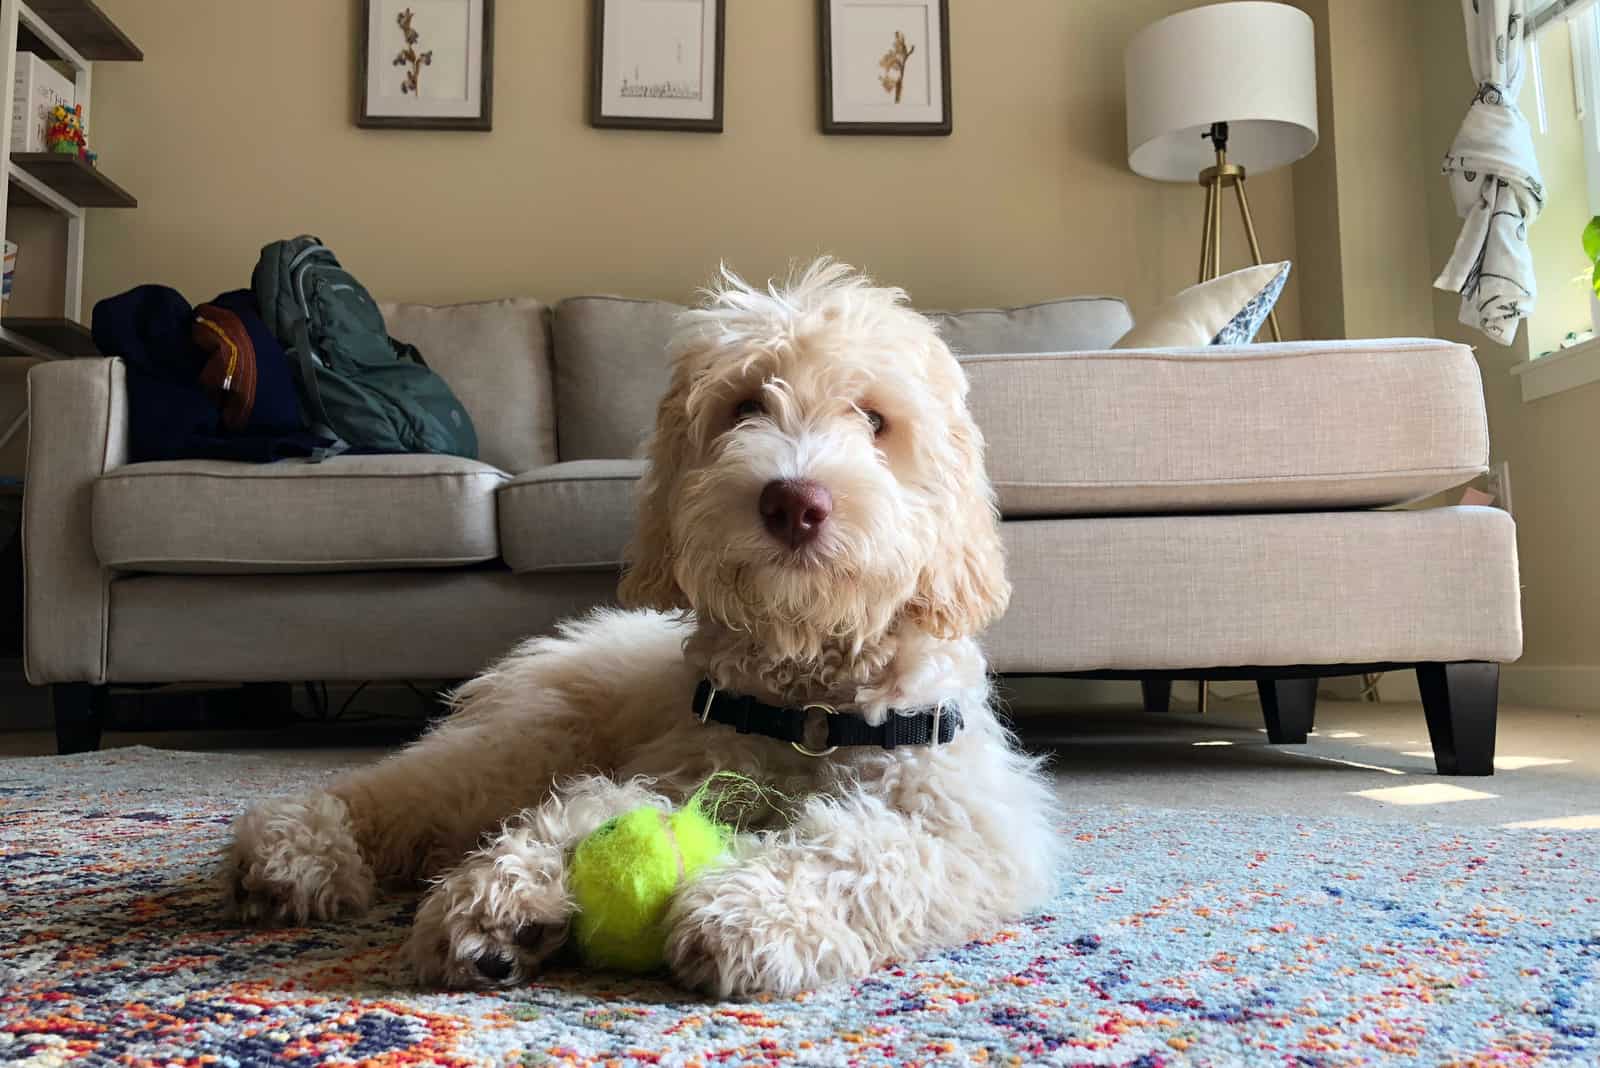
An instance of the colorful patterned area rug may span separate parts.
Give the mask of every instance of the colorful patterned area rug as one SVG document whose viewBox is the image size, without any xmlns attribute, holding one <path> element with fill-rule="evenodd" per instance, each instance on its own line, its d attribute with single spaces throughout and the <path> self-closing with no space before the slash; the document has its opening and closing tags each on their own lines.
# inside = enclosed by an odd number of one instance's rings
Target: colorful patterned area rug
<svg viewBox="0 0 1600 1068">
<path fill-rule="evenodd" d="M 134 748 L 76 757 L 0 760 L 0 1063 L 32 1065 L 886 1065 L 1300 1065 L 1600 1065 L 1600 835 L 1113 808 L 1071 811 L 1062 830 L 1071 850 L 1052 908 L 960 947 L 798 999 L 715 1004 L 667 984 L 560 971 L 507 995 L 443 994 L 414 990 L 394 959 L 408 916 L 405 902 L 388 903 L 360 922 L 298 930 L 246 931 L 222 924 L 208 876 L 231 817 L 255 797 L 308 785 L 335 769 L 335 757 L 202 755 Z"/>
</svg>

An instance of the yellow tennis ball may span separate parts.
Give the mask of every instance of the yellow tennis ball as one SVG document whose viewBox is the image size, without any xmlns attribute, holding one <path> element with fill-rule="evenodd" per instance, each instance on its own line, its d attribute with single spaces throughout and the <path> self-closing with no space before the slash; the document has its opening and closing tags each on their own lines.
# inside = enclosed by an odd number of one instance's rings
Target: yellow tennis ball
<svg viewBox="0 0 1600 1068">
<path fill-rule="evenodd" d="M 579 909 L 574 928 L 578 947 L 586 962 L 599 967 L 636 972 L 653 971 L 663 966 L 666 934 L 664 920 L 674 892 L 689 877 L 724 852 L 729 829 L 706 816 L 695 803 L 671 814 L 647 805 L 613 818 L 582 840 L 575 849 L 568 873 L 568 886 Z"/>
</svg>

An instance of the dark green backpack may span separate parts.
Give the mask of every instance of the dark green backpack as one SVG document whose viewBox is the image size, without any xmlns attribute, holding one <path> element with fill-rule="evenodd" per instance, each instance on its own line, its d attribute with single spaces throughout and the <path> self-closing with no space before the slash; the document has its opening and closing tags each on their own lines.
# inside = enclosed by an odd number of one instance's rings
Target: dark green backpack
<svg viewBox="0 0 1600 1068">
<path fill-rule="evenodd" d="M 341 267 L 334 253 L 313 236 L 267 244 L 252 275 L 252 288 L 263 319 L 288 349 L 306 412 L 314 424 L 312 430 L 339 439 L 335 451 L 444 453 L 476 459 L 477 439 L 470 417 L 443 379 L 426 366 L 416 348 L 388 337 L 380 309 L 362 284 Z"/>
</svg>

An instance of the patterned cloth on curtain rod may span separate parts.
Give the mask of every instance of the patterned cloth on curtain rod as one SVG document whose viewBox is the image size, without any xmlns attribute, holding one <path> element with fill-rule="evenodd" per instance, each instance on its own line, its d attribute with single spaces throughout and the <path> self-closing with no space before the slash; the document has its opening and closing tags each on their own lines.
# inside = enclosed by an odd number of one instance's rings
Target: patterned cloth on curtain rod
<svg viewBox="0 0 1600 1068">
<path fill-rule="evenodd" d="M 1512 344 L 1519 321 L 1533 313 L 1537 286 L 1526 232 L 1541 210 L 1545 194 L 1528 123 L 1515 102 L 1524 78 L 1525 0 L 1462 0 L 1471 68 L 1478 88 L 1443 165 L 1463 226 L 1451 258 L 1434 283 L 1436 287 L 1461 293 L 1460 322 L 1477 328 L 1502 345 Z"/>
</svg>

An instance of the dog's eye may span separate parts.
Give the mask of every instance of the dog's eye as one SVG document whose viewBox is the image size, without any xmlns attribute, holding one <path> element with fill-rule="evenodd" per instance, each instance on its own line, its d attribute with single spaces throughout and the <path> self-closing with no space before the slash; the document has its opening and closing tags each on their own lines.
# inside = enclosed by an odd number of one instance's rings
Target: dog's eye
<svg viewBox="0 0 1600 1068">
<path fill-rule="evenodd" d="M 882 435 L 886 428 L 886 424 L 883 417 L 879 412 L 869 409 L 863 409 L 863 414 L 866 418 L 870 426 L 875 437 Z"/>
<path fill-rule="evenodd" d="M 766 410 L 763 403 L 757 399 L 751 398 L 740 402 L 734 410 L 735 422 L 741 422 L 763 415 Z"/>
</svg>

